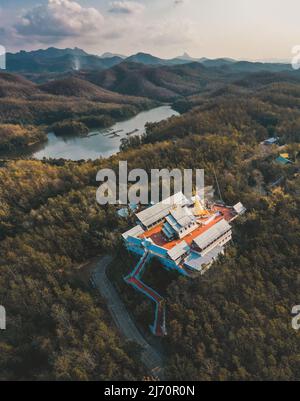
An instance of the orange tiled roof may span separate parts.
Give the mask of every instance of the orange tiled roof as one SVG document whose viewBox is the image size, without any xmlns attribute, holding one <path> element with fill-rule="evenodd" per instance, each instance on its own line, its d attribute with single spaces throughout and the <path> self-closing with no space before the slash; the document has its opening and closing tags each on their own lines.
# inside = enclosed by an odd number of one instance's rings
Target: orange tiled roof
<svg viewBox="0 0 300 401">
<path fill-rule="evenodd" d="M 188 245 L 191 245 L 193 240 L 198 236 L 206 231 L 217 223 L 224 218 L 225 220 L 230 221 L 233 216 L 231 209 L 224 207 L 218 206 L 214 206 L 213 209 L 214 212 L 220 211 L 222 214 L 206 225 L 202 225 L 197 228 L 191 233 L 185 236 L 184 238 L 171 241 L 167 241 L 165 237 L 162 232 L 163 224 L 165 223 L 160 223 L 160 224 L 142 234 L 140 237 L 149 238 L 157 245 L 169 250 L 184 240 Z M 208 218 L 202 220 L 204 223 Z"/>
</svg>

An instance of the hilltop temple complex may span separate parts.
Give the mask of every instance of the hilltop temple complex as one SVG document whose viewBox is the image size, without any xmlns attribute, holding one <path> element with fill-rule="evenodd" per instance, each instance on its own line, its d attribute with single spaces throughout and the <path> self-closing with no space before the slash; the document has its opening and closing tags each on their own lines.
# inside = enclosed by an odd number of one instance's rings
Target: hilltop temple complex
<svg viewBox="0 0 300 401">
<path fill-rule="evenodd" d="M 178 271 L 182 275 L 189 276 L 195 273 L 204 274 L 218 257 L 224 253 L 225 247 L 232 239 L 232 228 L 230 223 L 247 210 L 240 202 L 233 206 L 227 206 L 222 203 L 215 203 L 209 200 L 204 201 L 197 195 L 189 199 L 180 192 L 136 214 L 137 225 L 122 235 L 127 249 L 131 252 L 141 256 L 140 260 L 130 275 L 124 280 L 156 303 L 156 314 L 154 324 L 150 327 L 154 335 L 161 336 L 166 335 L 165 318 L 165 300 L 152 289 L 142 282 L 141 277 L 149 260 L 156 257 L 166 269 Z"/>
</svg>

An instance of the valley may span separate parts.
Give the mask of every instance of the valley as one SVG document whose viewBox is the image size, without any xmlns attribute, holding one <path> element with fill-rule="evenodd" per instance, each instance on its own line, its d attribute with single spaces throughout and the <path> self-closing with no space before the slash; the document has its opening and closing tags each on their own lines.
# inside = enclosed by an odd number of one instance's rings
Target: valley
<svg viewBox="0 0 300 401">
<path fill-rule="evenodd" d="M 108 64 L 104 70 L 93 65 L 86 69 L 74 70 L 63 67 L 62 71 L 52 71 L 48 77 L 41 72 L 36 72 L 37 76 L 44 78 L 42 83 L 37 83 L 30 71 L 30 65 L 40 59 L 59 63 L 60 57 L 80 57 L 88 57 L 78 49 L 68 49 L 62 50 L 49 48 L 40 52 L 24 53 L 13 57 L 25 57 L 29 63 L 22 64 L 25 70 L 18 75 L 7 72 L 0 73 L 0 123 L 7 126 L 5 133 L 0 138 L 0 152 L 3 157 L 5 153 L 18 154 L 37 154 L 37 157 L 52 157 L 56 155 L 50 150 L 43 153 L 42 148 L 65 147 L 71 146 L 88 148 L 87 139 L 97 132 L 103 132 L 116 124 L 116 130 L 119 130 L 117 122 L 129 120 L 143 111 L 161 107 L 167 103 L 172 105 L 173 109 L 181 113 L 208 103 L 206 100 L 230 96 L 243 98 L 259 92 L 262 100 L 268 95 L 262 93 L 265 87 L 267 90 L 278 83 L 296 87 L 300 81 L 300 73 L 283 64 L 271 64 L 240 62 L 232 60 L 217 60 L 213 63 L 207 60 L 197 61 L 188 59 L 184 62 L 180 59 L 171 63 L 154 62 L 151 58 L 141 55 L 125 59 L 121 58 L 117 64 Z M 118 135 L 114 138 L 108 138 L 100 155 L 110 155 L 118 142 Z M 132 137 L 141 127 L 131 126 L 129 122 L 128 132 Z M 40 132 L 33 135 L 33 126 Z M 98 148 L 94 138 L 90 143 Z M 171 114 L 167 113 L 160 118 L 168 118 Z M 102 62 L 108 63 L 109 58 L 103 58 Z M 156 122 L 149 116 L 149 123 Z M 79 157 L 84 156 L 84 151 L 80 154 L 76 151 Z M 61 155 L 69 156 L 64 150 Z M 19 136 L 24 131 L 22 140 Z M 47 133 L 54 132 L 55 136 Z"/>
<path fill-rule="evenodd" d="M 46 158 L 59 159 L 61 158 L 71 160 L 94 160 L 103 157 L 108 157 L 119 152 L 123 140 L 127 140 L 130 135 L 136 135 L 140 136 L 145 134 L 145 125 L 148 123 L 156 123 L 180 114 L 168 106 L 162 106 L 142 112 L 127 120 L 116 123 L 108 128 L 96 129 L 92 130 L 85 136 L 74 135 L 58 136 L 53 133 L 48 133 L 48 140 L 39 146 L 40 149 L 34 150 L 34 152 L 22 154 L 25 156 L 40 159 Z"/>
</svg>

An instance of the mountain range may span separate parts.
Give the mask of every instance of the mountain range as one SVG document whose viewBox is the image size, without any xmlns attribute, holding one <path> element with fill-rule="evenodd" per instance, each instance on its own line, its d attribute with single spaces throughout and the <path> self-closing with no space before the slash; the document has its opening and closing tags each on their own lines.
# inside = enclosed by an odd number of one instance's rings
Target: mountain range
<svg viewBox="0 0 300 401">
<path fill-rule="evenodd" d="M 138 104 L 142 98 L 162 102 L 172 102 L 181 100 L 188 97 L 227 91 L 239 91 L 246 88 L 254 88 L 279 82 L 300 83 L 300 72 L 292 70 L 289 65 L 281 64 L 273 64 L 253 63 L 245 61 L 236 61 L 228 59 L 193 61 L 185 54 L 177 65 L 174 60 L 169 60 L 169 64 L 165 64 L 158 58 L 141 53 L 118 61 L 118 56 L 103 58 L 89 55 L 81 49 L 49 49 L 32 52 L 21 52 L 13 56 L 17 65 L 16 58 L 20 57 L 28 61 L 23 66 L 24 71 L 17 70 L 17 76 L 14 71 L 0 73 L 0 98 L 28 98 L 34 94 L 38 96 L 47 95 L 72 98 L 78 98 L 112 104 Z M 67 62 L 78 58 L 86 68 L 68 69 Z M 40 67 L 35 71 L 41 71 L 42 66 L 46 66 L 50 72 L 34 72 L 33 64 Z M 8 70 L 13 69 L 10 62 Z"/>
<path fill-rule="evenodd" d="M 187 53 L 172 59 L 164 59 L 145 53 L 138 53 L 127 57 L 119 54 L 105 53 L 101 56 L 94 55 L 90 54 L 79 48 L 69 49 L 71 48 L 61 49 L 51 47 L 42 51 L 42 49 L 28 52 L 22 51 L 15 53 L 7 53 L 7 70 L 10 72 L 15 72 L 23 74 L 53 74 L 84 70 L 105 70 L 120 64 L 124 62 L 129 63 L 137 63 L 149 66 L 172 66 L 188 64 L 193 62 L 201 64 L 207 67 L 227 67 L 242 71 L 253 71 L 251 72 L 266 70 L 273 71 L 291 70 L 291 66 L 287 64 L 277 63 L 269 63 L 238 61 L 228 58 L 209 59 L 204 57 L 200 58 L 192 58 Z"/>
<path fill-rule="evenodd" d="M 178 65 L 146 65 L 139 63 L 125 61 L 106 70 L 90 70 L 80 71 L 73 73 L 76 77 L 110 91 L 132 96 L 145 97 L 163 102 L 172 102 L 176 99 L 183 98 L 201 93 L 212 93 L 218 90 L 224 90 L 224 85 L 238 86 L 240 88 L 253 88 L 278 82 L 299 83 L 300 77 L 300 72 L 289 69 L 287 65 L 268 65 L 268 70 L 260 63 L 239 62 L 228 65 L 223 65 L 212 67 L 206 65 L 202 63 L 195 62 Z"/>
<path fill-rule="evenodd" d="M 209 81 L 214 80 L 222 79 L 223 73 L 209 69 L 198 63 L 192 63 L 181 65 L 166 66 L 164 65 L 145 65 L 140 63 L 124 61 L 124 62 L 109 69 L 98 71 L 80 71 L 75 73 L 80 79 L 88 81 L 107 90 L 116 92 L 127 95 L 146 97 L 164 102 L 172 101 L 175 97 L 186 96 L 204 90 Z"/>
</svg>

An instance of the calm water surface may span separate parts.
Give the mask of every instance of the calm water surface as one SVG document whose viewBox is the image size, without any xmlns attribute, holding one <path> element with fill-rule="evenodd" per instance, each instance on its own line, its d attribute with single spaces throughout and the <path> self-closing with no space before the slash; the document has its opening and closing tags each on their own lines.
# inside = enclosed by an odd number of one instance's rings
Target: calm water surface
<svg viewBox="0 0 300 401">
<path fill-rule="evenodd" d="M 100 157 L 108 157 L 118 152 L 122 138 L 129 138 L 126 134 L 135 131 L 132 135 L 139 135 L 145 133 L 145 124 L 148 122 L 157 122 L 179 114 L 169 106 L 162 106 L 148 111 L 142 112 L 128 120 L 117 123 L 108 129 L 104 129 L 91 131 L 87 137 L 58 137 L 52 133 L 48 133 L 48 141 L 38 150 L 30 155 L 38 159 L 47 158 L 62 158 L 74 160 L 89 159 L 96 159 Z"/>
</svg>

